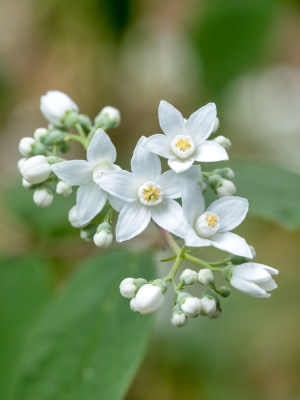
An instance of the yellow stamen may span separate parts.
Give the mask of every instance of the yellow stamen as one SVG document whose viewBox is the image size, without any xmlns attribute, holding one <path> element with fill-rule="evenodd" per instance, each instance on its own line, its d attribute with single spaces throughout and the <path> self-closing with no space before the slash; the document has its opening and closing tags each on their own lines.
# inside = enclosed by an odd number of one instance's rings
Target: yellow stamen
<svg viewBox="0 0 300 400">
<path fill-rule="evenodd" d="M 205 218 L 208 223 L 208 224 L 210 227 L 214 227 L 217 222 L 217 217 L 213 215 L 209 215 L 211 216 L 208 216 Z"/>
<path fill-rule="evenodd" d="M 158 189 L 153 187 L 154 186 L 148 186 L 148 187 L 143 189 L 143 192 L 144 198 L 147 202 L 154 201 L 158 199 L 160 195 L 160 193 Z"/>
<path fill-rule="evenodd" d="M 191 148 L 191 145 L 189 144 L 189 140 L 185 139 L 181 139 L 177 141 L 176 146 L 177 148 L 178 146 L 179 150 L 185 152 L 186 150 Z"/>
</svg>

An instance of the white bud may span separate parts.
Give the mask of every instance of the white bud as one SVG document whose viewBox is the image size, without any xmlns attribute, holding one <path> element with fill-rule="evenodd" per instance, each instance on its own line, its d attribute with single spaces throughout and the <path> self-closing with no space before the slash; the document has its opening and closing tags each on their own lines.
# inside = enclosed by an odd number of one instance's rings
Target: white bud
<svg viewBox="0 0 300 400">
<path fill-rule="evenodd" d="M 171 320 L 171 322 L 173 326 L 178 327 L 182 327 L 187 324 L 188 319 L 186 315 L 182 312 L 176 312 L 172 315 Z"/>
<path fill-rule="evenodd" d="M 17 164 L 19 172 L 21 173 L 21 169 L 23 165 L 24 165 L 27 160 L 27 158 L 23 158 L 19 159 L 19 160 Z"/>
<path fill-rule="evenodd" d="M 32 184 L 29 182 L 24 178 L 22 178 L 22 186 L 26 189 L 28 189 L 32 188 Z"/>
<path fill-rule="evenodd" d="M 137 308 L 136 303 L 136 299 L 134 298 L 132 298 L 130 302 L 130 306 L 131 310 L 135 312 L 139 312 L 139 310 Z"/>
<path fill-rule="evenodd" d="M 19 145 L 19 152 L 26 157 L 30 156 L 32 151 L 32 146 L 34 145 L 35 141 L 32 137 L 24 137 L 20 140 Z"/>
<path fill-rule="evenodd" d="M 40 183 L 46 180 L 47 180 L 51 173 L 51 168 L 49 163 L 46 157 L 42 155 L 37 155 L 26 160 L 26 162 L 22 165 L 21 169 L 21 173 L 26 180 L 31 183 L 34 184 Z"/>
<path fill-rule="evenodd" d="M 216 117 L 214 126 L 213 131 L 214 134 L 219 128 L 220 122 L 219 124 L 219 119 L 220 118 Z"/>
<path fill-rule="evenodd" d="M 57 126 L 62 126 L 62 120 L 65 115 L 67 111 L 73 111 L 77 112 L 79 111 L 78 107 L 69 96 L 64 93 L 60 91 L 48 91 L 45 95 L 41 96 L 40 103 L 40 109 L 45 118 L 51 123 Z"/>
<path fill-rule="evenodd" d="M 235 175 L 234 171 L 230 168 L 226 168 L 225 170 L 224 177 L 227 179 L 232 180 L 230 181 L 234 180 L 235 176 Z"/>
<path fill-rule="evenodd" d="M 72 186 L 63 181 L 59 181 L 56 187 L 56 193 L 62 196 L 62 197 L 66 197 L 70 195 L 72 192 Z"/>
<path fill-rule="evenodd" d="M 208 317 L 211 319 L 216 319 L 220 317 L 221 315 L 221 311 L 217 309 L 216 309 L 214 313 L 209 314 Z"/>
<path fill-rule="evenodd" d="M 204 316 L 206 316 L 212 314 L 216 311 L 216 302 L 214 298 L 210 298 L 206 296 L 205 295 L 202 299 L 201 297 L 201 307 L 200 314 Z"/>
<path fill-rule="evenodd" d="M 138 291 L 136 295 L 134 304 L 137 310 L 142 314 L 149 314 L 154 312 L 158 310 L 164 302 L 165 298 L 164 294 L 160 286 L 155 285 L 151 284 L 144 284 Z"/>
<path fill-rule="evenodd" d="M 137 290 L 137 286 L 135 284 L 135 279 L 133 278 L 127 278 L 123 280 L 120 285 L 120 292 L 123 297 L 128 298 L 134 298 L 136 294 Z"/>
<path fill-rule="evenodd" d="M 88 223 L 83 225 L 81 224 L 80 223 L 77 216 L 76 206 L 73 206 L 70 210 L 68 214 L 68 219 L 71 225 L 76 228 L 80 228 L 84 227 L 88 225 Z"/>
<path fill-rule="evenodd" d="M 214 281 L 214 277 L 213 272 L 209 269 L 201 269 L 198 274 L 198 282 L 203 285 L 207 285 Z"/>
<path fill-rule="evenodd" d="M 36 140 L 40 141 L 47 135 L 48 131 L 46 128 L 37 128 L 34 133 L 34 135 L 33 135 Z"/>
<path fill-rule="evenodd" d="M 99 247 L 103 247 L 105 248 L 110 246 L 113 240 L 113 236 L 112 233 L 107 232 L 103 230 L 103 231 L 98 232 L 94 235 L 93 240 L 96 246 Z"/>
<path fill-rule="evenodd" d="M 83 229 L 81 229 L 80 234 L 80 238 L 85 241 L 87 242 L 91 242 L 92 240 L 87 231 Z"/>
<path fill-rule="evenodd" d="M 236 188 L 233 182 L 229 181 L 231 180 L 223 179 L 225 180 L 222 180 L 221 184 L 216 187 L 216 193 L 218 197 L 231 196 L 235 195 L 236 193 Z"/>
<path fill-rule="evenodd" d="M 184 299 L 181 305 L 181 308 L 182 310 L 187 316 L 192 317 L 196 317 L 200 314 L 201 306 L 201 302 L 199 298 L 190 296 Z"/>
<path fill-rule="evenodd" d="M 198 273 L 197 272 L 190 269 L 186 269 L 181 273 L 180 277 L 180 281 L 185 284 L 188 285 L 195 284 L 193 283 L 197 282 L 198 277 Z"/>
<path fill-rule="evenodd" d="M 217 137 L 213 139 L 216 142 L 220 145 L 227 150 L 231 147 L 231 141 L 227 138 L 223 136 L 217 136 Z"/>
<path fill-rule="evenodd" d="M 105 128 L 111 128 L 116 127 L 120 124 L 121 120 L 120 111 L 114 107 L 110 106 L 105 106 L 100 112 L 95 119 L 95 121 L 96 125 L 101 126 Z"/>
<path fill-rule="evenodd" d="M 33 199 L 36 205 L 43 208 L 47 207 L 51 205 L 53 201 L 53 194 L 48 190 L 44 188 L 39 188 L 34 192 Z"/>
</svg>

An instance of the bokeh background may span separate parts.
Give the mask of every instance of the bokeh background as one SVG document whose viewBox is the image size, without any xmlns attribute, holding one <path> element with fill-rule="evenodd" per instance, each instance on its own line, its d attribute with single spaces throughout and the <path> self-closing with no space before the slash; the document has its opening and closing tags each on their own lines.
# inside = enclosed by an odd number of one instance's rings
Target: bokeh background
<svg viewBox="0 0 300 400">
<path fill-rule="evenodd" d="M 1 0 L 0 5 L 0 166 L 1 170 L 0 251 L 3 260 L 39 253 L 50 259 L 51 286 L 53 291 L 62 284 L 78 261 L 96 253 L 97 249 L 80 241 L 77 232 L 68 226 L 66 212 L 73 204 L 74 198 L 58 201 L 52 207 L 52 211 L 35 209 L 29 193 L 22 188 L 16 165 L 19 156 L 17 146 L 22 136 L 31 136 L 36 128 L 47 125 L 39 111 L 39 97 L 47 91 L 57 89 L 66 92 L 79 106 L 82 113 L 95 116 L 104 105 L 113 105 L 121 110 L 122 124 L 112 132 L 112 139 L 119 151 L 118 160 L 121 167 L 128 168 L 133 147 L 141 135 L 147 136 L 160 131 L 157 118 L 157 108 L 161 98 L 169 101 L 187 116 L 209 101 L 216 102 L 220 121 L 219 133 L 232 139 L 231 159 L 282 167 L 295 173 L 300 172 L 300 1 L 272 0 L 168 0 L 164 1 L 114 0 L 43 0 Z M 185 329 L 174 329 L 169 323 L 169 310 L 166 306 L 158 315 L 149 350 L 143 363 L 127 394 L 126 400 L 152 399 L 211 400 L 220 399 L 295 400 L 300 398 L 299 376 L 300 368 L 299 323 L 299 199 L 296 186 L 288 194 L 279 183 L 273 199 L 288 202 L 293 195 L 296 209 L 273 220 L 252 215 L 239 231 L 257 251 L 258 261 L 279 269 L 278 288 L 269 300 L 252 299 L 233 292 L 231 296 L 223 301 L 224 311 L 221 318 L 213 321 L 202 318 L 190 321 Z M 18 327 L 16 322 L 10 322 L 8 310 L 3 317 L 2 360 L 13 363 L 18 347 L 7 348 L 12 335 L 18 337 L 26 326 Z M 2 294 L 2 311 L 9 308 L 15 285 L 7 267 L 2 278 L 8 283 Z M 75 145 L 72 149 L 74 155 L 83 156 Z M 285 223 L 285 217 L 290 221 L 295 217 L 297 224 Z M 9 379 L 3 372 L 0 384 Z M 208 258 L 217 253 L 205 251 Z M 160 274 L 166 268 L 159 265 Z M 0 368 L 5 371 L 5 362 Z"/>
</svg>

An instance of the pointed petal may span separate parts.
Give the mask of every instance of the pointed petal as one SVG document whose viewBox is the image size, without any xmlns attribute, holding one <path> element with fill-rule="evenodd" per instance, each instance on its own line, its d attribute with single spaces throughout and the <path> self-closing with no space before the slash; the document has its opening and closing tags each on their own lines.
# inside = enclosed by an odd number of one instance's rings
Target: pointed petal
<svg viewBox="0 0 300 400">
<path fill-rule="evenodd" d="M 204 142 L 198 145 L 194 154 L 193 155 L 194 159 L 199 162 L 211 162 L 224 160 L 228 160 L 228 155 L 225 149 L 220 145 L 214 141 L 204 141 Z"/>
<path fill-rule="evenodd" d="M 261 288 L 267 291 L 270 291 L 276 289 L 278 287 L 275 281 L 272 278 L 267 281 L 261 282 L 260 281 L 259 285 Z"/>
<path fill-rule="evenodd" d="M 175 136 L 185 134 L 185 123 L 182 114 L 174 107 L 163 99 L 160 103 L 158 113 L 159 122 L 162 130 L 169 139 L 173 139 Z"/>
<path fill-rule="evenodd" d="M 193 182 L 194 182 L 196 185 L 201 177 L 201 166 L 199 165 L 192 165 L 189 169 L 183 172 L 178 174 L 178 176 L 179 178 Z"/>
<path fill-rule="evenodd" d="M 100 178 L 99 183 L 103 189 L 113 196 L 125 201 L 125 202 L 129 202 L 133 201 L 137 199 L 137 186 L 133 174 L 127 171 L 122 170 L 120 171 L 115 171 L 106 173 Z M 97 182 L 97 179 L 94 180 Z"/>
<path fill-rule="evenodd" d="M 91 140 L 90 144 L 87 151 L 87 159 L 91 164 L 96 164 L 102 161 L 106 161 L 112 163 L 114 163 L 116 159 L 116 150 L 109 136 L 105 133 L 103 129 L 98 129 Z"/>
<path fill-rule="evenodd" d="M 76 209 L 78 219 L 81 225 L 83 225 L 89 222 L 101 211 L 105 204 L 107 199 L 107 193 L 101 189 L 98 185 L 93 182 L 91 182 L 82 186 L 77 190 L 77 194 Z"/>
<path fill-rule="evenodd" d="M 74 186 L 78 186 L 83 185 L 89 182 L 92 178 L 92 166 L 87 161 L 83 160 L 73 160 L 67 161 L 57 163 L 51 166 L 52 170 L 58 178 L 62 180 L 68 184 Z"/>
<path fill-rule="evenodd" d="M 189 227 L 190 228 L 186 231 L 185 240 L 186 245 L 190 247 L 206 247 L 211 245 L 211 241 L 209 240 L 200 238 L 193 229 Z"/>
<path fill-rule="evenodd" d="M 148 207 L 142 205 L 137 201 L 133 202 L 125 205 L 120 212 L 116 228 L 116 241 L 120 242 L 131 239 L 139 234 L 145 230 L 149 223 L 151 218 L 151 213 Z"/>
<path fill-rule="evenodd" d="M 163 196 L 167 198 L 177 198 L 181 197 L 181 182 L 178 176 L 179 175 L 169 169 L 168 171 L 164 172 L 159 178 L 157 182 L 159 186 L 161 186 L 163 190 Z"/>
<path fill-rule="evenodd" d="M 124 201 L 117 198 L 109 194 L 107 195 L 108 199 L 108 200 L 113 209 L 117 211 L 118 212 L 120 212 L 123 207 L 126 203 Z"/>
<path fill-rule="evenodd" d="M 184 219 L 182 209 L 180 205 L 176 201 L 172 199 L 164 198 L 162 202 L 159 205 L 151 207 L 151 215 L 153 220 L 161 227 L 174 234 L 179 237 L 184 238 L 186 230 L 188 227 L 186 222 Z"/>
<path fill-rule="evenodd" d="M 251 251 L 248 245 L 245 240 L 241 237 L 233 233 L 229 232 L 225 232 L 223 233 L 218 233 L 214 235 L 210 238 L 213 246 L 221 250 L 244 257 L 251 259 L 252 255 Z"/>
<path fill-rule="evenodd" d="M 249 262 L 251 263 L 246 263 L 239 265 L 234 268 L 233 276 L 236 276 L 242 279 L 252 282 L 261 282 L 266 281 L 270 279 L 270 274 L 265 269 L 258 266 L 260 264 L 253 263 Z"/>
<path fill-rule="evenodd" d="M 161 163 L 159 157 L 155 154 L 150 151 L 145 147 L 146 139 L 145 137 L 141 137 L 135 148 L 131 162 L 131 166 L 132 172 L 138 179 L 141 183 L 147 181 L 156 181 L 161 173 Z"/>
<path fill-rule="evenodd" d="M 233 276 L 230 281 L 230 284 L 234 287 L 239 291 L 249 296 L 255 297 L 258 298 L 266 298 L 270 297 L 270 294 L 266 293 L 266 291 L 254 283 L 246 281 L 238 277 Z"/>
<path fill-rule="evenodd" d="M 209 137 L 214 128 L 216 117 L 217 112 L 216 111 L 216 107 L 214 103 L 209 103 L 202 107 L 190 116 L 186 123 L 186 128 L 187 134 L 194 138 L 197 144 L 202 142 Z"/>
<path fill-rule="evenodd" d="M 190 226 L 193 227 L 197 218 L 205 211 L 205 205 L 204 198 L 202 194 L 201 190 L 198 185 L 188 182 L 182 182 L 182 203 L 184 216 Z"/>
<path fill-rule="evenodd" d="M 170 148 L 170 142 L 166 135 L 160 134 L 157 134 L 150 136 L 145 143 L 145 147 L 150 151 L 162 157 L 167 158 L 174 156 Z"/>
<path fill-rule="evenodd" d="M 213 202 L 206 210 L 217 214 L 220 219 L 220 227 L 219 232 L 229 231 L 240 225 L 245 218 L 248 211 L 249 205 L 248 200 L 237 196 L 225 196 Z"/>
<path fill-rule="evenodd" d="M 194 161 L 194 158 L 190 158 L 185 160 L 180 160 L 177 158 L 170 158 L 168 161 L 168 163 L 171 169 L 173 170 L 177 173 L 181 173 L 189 169 L 192 165 Z"/>
</svg>

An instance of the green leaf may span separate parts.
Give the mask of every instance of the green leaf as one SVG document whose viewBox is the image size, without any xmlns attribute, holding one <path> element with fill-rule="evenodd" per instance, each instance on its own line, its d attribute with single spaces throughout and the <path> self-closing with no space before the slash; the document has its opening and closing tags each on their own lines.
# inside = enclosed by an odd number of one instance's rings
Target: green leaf
<svg viewBox="0 0 300 400">
<path fill-rule="evenodd" d="M 0 339 L 0 398 L 4 400 L 12 400 L 12 394 L 16 379 L 16 367 L 20 360 L 20 354 L 33 324 L 50 299 L 50 290 L 48 268 L 47 264 L 42 260 L 34 258 L 29 258 L 24 260 L 8 259 L 0 261 L 0 318 L 1 322 Z"/>
<path fill-rule="evenodd" d="M 96 400 L 117 400 L 123 397 L 145 352 L 152 326 L 152 319 L 132 312 L 129 307 L 129 300 L 122 298 L 119 292 L 119 283 L 126 277 L 146 276 L 153 278 L 153 264 L 149 253 L 134 253 L 124 250 L 107 253 L 86 262 L 70 279 L 66 286 L 49 307 L 41 319 L 25 355 L 16 397 L 21 400 Z"/>
<path fill-rule="evenodd" d="M 260 163 L 242 162 L 230 162 L 225 164 L 234 170 L 236 177 L 234 182 L 237 188 L 237 195 L 248 199 L 250 204 L 249 213 L 255 215 L 272 220 L 290 229 L 300 229 L 300 175 L 276 166 L 265 165 Z M 214 200 L 213 197 L 209 194 L 209 201 Z"/>
</svg>

